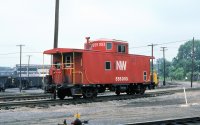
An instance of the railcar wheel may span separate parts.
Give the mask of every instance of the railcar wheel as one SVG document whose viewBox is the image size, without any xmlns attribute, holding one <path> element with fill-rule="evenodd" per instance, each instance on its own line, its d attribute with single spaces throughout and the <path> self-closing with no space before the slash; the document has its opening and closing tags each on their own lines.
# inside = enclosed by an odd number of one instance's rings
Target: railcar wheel
<svg viewBox="0 0 200 125">
<path fill-rule="evenodd" d="M 74 94 L 73 99 L 80 99 L 82 97 L 79 95 L 75 95 Z"/>
<path fill-rule="evenodd" d="M 140 90 L 136 90 L 135 93 L 136 94 L 140 94 Z"/>
<path fill-rule="evenodd" d="M 140 92 L 141 96 L 142 95 L 145 93 L 145 89 L 141 89 Z"/>
<path fill-rule="evenodd" d="M 134 90 L 130 93 L 133 95 L 137 94 L 136 93 Z"/>
<path fill-rule="evenodd" d="M 117 96 L 118 95 L 119 97 L 120 93 L 120 90 L 116 90 L 115 92 Z"/>
<path fill-rule="evenodd" d="M 106 87 L 102 86 L 98 88 L 98 92 L 100 93 L 104 93 L 106 89 Z"/>
<path fill-rule="evenodd" d="M 56 91 L 57 90 L 54 90 L 53 93 L 53 99 L 56 99 L 56 94 L 57 96 Z"/>
<path fill-rule="evenodd" d="M 96 91 L 93 93 L 93 97 L 96 98 L 98 94 L 98 92 Z"/>
<path fill-rule="evenodd" d="M 128 88 L 127 92 L 126 90 L 127 95 L 134 95 L 135 93 L 135 89 L 131 88 Z"/>
<path fill-rule="evenodd" d="M 141 86 L 140 88 L 140 92 L 139 92 L 142 96 L 145 92 L 146 88 L 145 86 Z"/>
<path fill-rule="evenodd" d="M 126 91 L 127 95 L 131 95 L 131 91 L 129 90 Z"/>
<path fill-rule="evenodd" d="M 83 97 L 86 98 L 92 98 L 94 94 L 93 91 L 92 91 L 88 89 L 87 89 L 83 91 Z"/>
<path fill-rule="evenodd" d="M 64 91 L 62 90 L 58 90 L 57 95 L 59 99 L 63 100 L 65 97 Z"/>
</svg>

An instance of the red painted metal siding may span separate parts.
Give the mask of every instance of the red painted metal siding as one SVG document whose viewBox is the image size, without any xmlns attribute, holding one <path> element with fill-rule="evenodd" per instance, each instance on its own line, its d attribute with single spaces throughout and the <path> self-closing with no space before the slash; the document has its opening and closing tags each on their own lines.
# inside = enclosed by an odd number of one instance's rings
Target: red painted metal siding
<svg viewBox="0 0 200 125">
<path fill-rule="evenodd" d="M 77 49 L 57 48 L 45 51 L 44 54 L 53 54 L 53 62 L 59 62 L 62 64 L 60 69 L 53 68 L 54 66 L 50 69 L 50 75 L 52 75 L 53 83 L 58 84 L 66 83 L 73 84 L 71 83 L 80 84 L 112 84 L 143 83 L 147 83 L 151 81 L 149 81 L 150 75 L 150 58 L 152 58 L 148 56 L 136 55 L 128 54 L 128 43 L 123 41 L 109 40 L 98 40 L 94 41 L 88 41 L 85 45 L 86 49 Z M 105 70 L 105 62 L 110 62 L 111 66 L 110 70 Z M 125 51 L 118 52 L 118 45 L 125 47 Z M 106 43 L 112 43 L 112 48 L 108 50 L 106 48 Z M 65 62 L 69 62 L 68 58 L 70 55 L 70 59 L 71 57 L 70 65 L 66 66 Z M 144 71 L 146 74 L 146 80 L 144 80 Z M 75 71 L 74 69 L 75 66 Z"/>
<path fill-rule="evenodd" d="M 94 52 L 84 52 L 83 55 L 83 84 L 106 84 L 135 83 L 145 83 L 144 78 L 143 74 L 145 70 L 147 73 L 147 77 L 149 77 L 150 71 L 150 57 L 146 56 L 131 55 L 125 54 L 110 53 Z M 105 62 L 107 61 L 111 62 L 111 70 L 105 70 Z"/>
<path fill-rule="evenodd" d="M 75 73 L 72 74 L 75 74 L 74 80 L 75 79 L 74 83 L 78 84 L 83 83 L 83 72 L 82 57 L 82 53 L 75 53 Z"/>
</svg>

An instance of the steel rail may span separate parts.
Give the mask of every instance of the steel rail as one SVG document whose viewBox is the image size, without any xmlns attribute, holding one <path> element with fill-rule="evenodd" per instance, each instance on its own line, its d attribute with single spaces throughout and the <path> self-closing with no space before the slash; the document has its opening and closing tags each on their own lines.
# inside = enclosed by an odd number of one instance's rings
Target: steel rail
<svg viewBox="0 0 200 125">
<path fill-rule="evenodd" d="M 0 109 L 5 109 L 15 106 L 38 106 L 43 105 L 43 106 L 63 104 L 64 105 L 68 105 L 73 104 L 73 105 L 85 103 L 100 102 L 112 101 L 117 100 L 122 100 L 133 99 L 142 98 L 155 97 L 164 95 L 168 95 L 181 92 L 184 91 L 181 89 L 177 89 L 173 90 L 166 90 L 151 92 L 147 92 L 146 94 L 142 95 L 138 94 L 134 95 L 129 95 L 123 94 L 119 96 L 115 95 L 103 95 L 96 97 L 98 98 L 85 99 L 81 98 L 79 99 L 67 98 L 64 100 L 58 100 L 60 99 L 55 100 L 51 99 L 52 100 L 39 100 L 21 101 L 14 101 L 4 102 L 0 103 Z M 190 89 L 186 89 L 186 91 L 195 91 L 200 90 L 200 88 L 194 88 Z"/>
<path fill-rule="evenodd" d="M 190 118 L 184 118 L 170 119 L 165 119 L 157 121 L 139 122 L 141 123 L 133 123 L 123 124 L 126 125 L 195 125 L 200 124 L 200 117 L 192 117 Z"/>
<path fill-rule="evenodd" d="M 73 105 L 85 103 L 99 102 L 103 102 L 117 100 L 125 100 L 130 99 L 143 98 L 159 96 L 163 95 L 172 94 L 174 93 L 165 92 L 167 93 L 162 92 L 158 92 L 155 94 L 156 93 L 151 94 L 137 95 L 125 95 L 116 96 L 118 95 L 99 96 L 98 98 L 86 99 L 81 98 L 79 99 L 68 98 L 64 100 L 58 100 L 60 99 L 54 100 L 42 100 L 20 101 L 16 101 L 6 102 L 0 103 L 0 109 L 8 109 L 12 107 L 13 107 L 22 106 L 20 107 L 27 106 L 39 106 L 44 105 L 42 106 L 57 105 L 68 105 L 73 104 Z"/>
<path fill-rule="evenodd" d="M 2 102 L 3 100 L 3 102 L 7 101 L 22 100 L 28 100 L 39 99 L 50 98 L 53 96 L 50 94 L 34 94 L 34 95 L 32 94 L 28 95 L 30 94 L 26 95 L 28 94 L 24 95 L 23 95 L 19 94 L 21 95 L 14 95 L 4 96 L 0 97 L 0 102 Z"/>
</svg>

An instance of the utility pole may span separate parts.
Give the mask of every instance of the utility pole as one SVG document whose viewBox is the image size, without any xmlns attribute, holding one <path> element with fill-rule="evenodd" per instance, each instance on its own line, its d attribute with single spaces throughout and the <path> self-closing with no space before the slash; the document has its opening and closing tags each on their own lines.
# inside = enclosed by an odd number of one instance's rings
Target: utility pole
<svg viewBox="0 0 200 125">
<path fill-rule="evenodd" d="M 19 85 L 20 93 L 22 89 L 22 85 L 21 81 L 22 83 L 21 74 L 21 66 L 22 54 L 22 46 L 26 46 L 21 44 L 20 45 L 16 45 L 20 47 L 20 87 Z"/>
<path fill-rule="evenodd" d="M 192 87 L 193 82 L 193 78 L 194 64 L 194 38 L 193 36 L 192 47 L 192 65 L 191 78 L 191 89 L 193 86 Z"/>
<path fill-rule="evenodd" d="M 165 49 L 168 47 L 160 47 L 163 49 L 160 51 L 163 51 L 163 64 L 164 62 L 163 71 L 164 71 L 163 74 L 163 79 L 164 77 L 163 84 L 164 87 L 166 82 L 165 81 Z"/>
<path fill-rule="evenodd" d="M 158 45 L 156 44 L 152 44 L 147 46 L 151 46 L 152 50 L 152 55 L 151 60 L 152 58 L 151 71 L 151 84 L 153 84 L 153 57 L 154 59 L 153 54 L 153 50 L 154 46 Z"/>
<path fill-rule="evenodd" d="M 29 76 L 29 71 L 30 63 L 30 59 L 31 55 L 27 55 L 28 57 L 28 64 L 27 73 L 28 81 L 28 85 L 30 83 Z"/>
<path fill-rule="evenodd" d="M 157 62 L 157 72 L 159 75 L 160 64 L 158 63 L 160 63 L 158 59 Z"/>
<path fill-rule="evenodd" d="M 59 0 L 56 0 L 55 11 L 55 23 L 54 36 L 54 48 L 57 48 L 58 46 L 58 34 L 59 20 Z"/>
</svg>

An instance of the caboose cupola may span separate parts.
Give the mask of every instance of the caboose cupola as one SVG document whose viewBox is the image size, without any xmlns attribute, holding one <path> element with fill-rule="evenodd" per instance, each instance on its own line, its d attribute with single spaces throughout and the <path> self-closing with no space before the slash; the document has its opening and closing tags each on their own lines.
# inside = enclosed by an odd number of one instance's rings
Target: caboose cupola
<svg viewBox="0 0 200 125">
<path fill-rule="evenodd" d="M 104 39 L 90 40 L 90 37 L 86 37 L 85 49 L 90 50 L 96 51 L 107 52 L 111 52 L 124 54 L 128 54 L 128 43 L 126 41 L 111 39 Z"/>
</svg>

